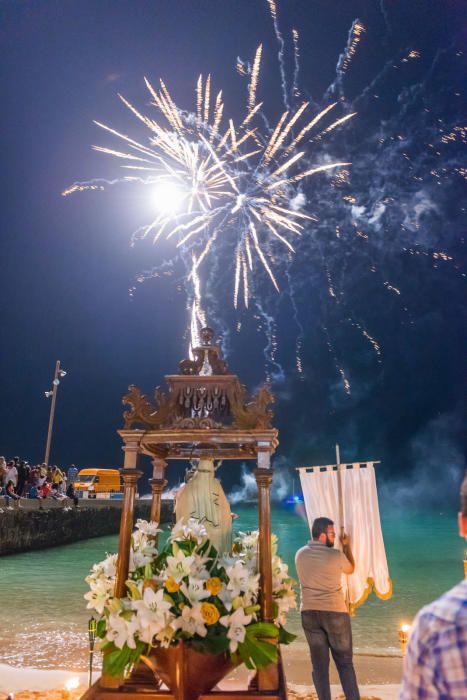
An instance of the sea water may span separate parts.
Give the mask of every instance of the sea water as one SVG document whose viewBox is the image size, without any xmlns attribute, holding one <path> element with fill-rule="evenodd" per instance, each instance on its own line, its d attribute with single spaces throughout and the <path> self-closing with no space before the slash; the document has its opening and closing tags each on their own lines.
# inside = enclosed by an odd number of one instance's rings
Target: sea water
<svg viewBox="0 0 467 700">
<path fill-rule="evenodd" d="M 84 578 L 93 564 L 117 549 L 117 536 L 106 536 L 55 548 L 0 558 L 0 662 L 16 666 L 85 670 L 87 663 L 87 622 L 91 613 L 86 609 L 83 595 L 87 590 Z M 382 509 L 382 523 L 390 574 L 393 584 L 393 598 L 384 602 L 372 595 L 358 610 L 352 621 L 355 651 L 363 653 L 391 654 L 397 651 L 399 624 L 411 621 L 420 608 L 457 583 L 463 576 L 464 545 L 456 532 L 456 513 L 405 513 Z M 279 551 L 289 565 L 291 574 L 296 576 L 293 564 L 295 551 L 309 539 L 309 529 L 304 517 L 302 504 L 293 509 L 274 507 L 272 511 L 272 528 L 279 538 Z M 239 517 L 234 522 L 234 530 L 256 529 L 257 525 L 256 506 L 234 507 Z M 303 643 L 299 612 L 289 615 L 288 628 L 297 634 Z"/>
</svg>

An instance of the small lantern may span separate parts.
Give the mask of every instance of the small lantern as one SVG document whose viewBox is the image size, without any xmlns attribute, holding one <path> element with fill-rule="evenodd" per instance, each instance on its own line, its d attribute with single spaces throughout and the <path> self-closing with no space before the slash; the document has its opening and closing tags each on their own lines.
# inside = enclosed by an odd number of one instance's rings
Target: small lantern
<svg viewBox="0 0 467 700">
<path fill-rule="evenodd" d="M 404 657 L 406 652 L 410 628 L 411 630 L 411 625 L 405 623 L 400 626 L 399 632 L 399 642 L 402 653 Z"/>
<path fill-rule="evenodd" d="M 77 689 L 79 686 L 79 677 L 75 677 L 70 679 L 65 683 L 65 690 L 66 691 L 62 692 L 62 697 L 66 700 L 71 700 L 72 694 L 71 696 L 71 691 Z"/>
</svg>

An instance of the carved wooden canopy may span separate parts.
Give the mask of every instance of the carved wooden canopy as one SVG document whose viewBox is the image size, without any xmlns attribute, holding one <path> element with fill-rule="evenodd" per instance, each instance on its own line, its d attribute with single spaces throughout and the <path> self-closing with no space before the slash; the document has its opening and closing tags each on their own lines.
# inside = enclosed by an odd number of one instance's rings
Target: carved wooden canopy
<svg viewBox="0 0 467 700">
<path fill-rule="evenodd" d="M 212 343 L 214 334 L 211 328 L 204 328 L 201 332 L 201 345 L 193 350 L 194 359 L 180 362 L 180 374 L 165 376 L 168 390 L 164 392 L 157 386 L 152 400 L 137 387 L 131 384 L 128 391 L 121 401 L 131 408 L 124 412 L 124 429 L 119 431 L 122 436 L 133 430 L 144 435 L 144 443 L 149 453 L 167 452 L 170 445 L 170 457 L 175 458 L 210 452 L 226 458 L 248 458 L 256 455 L 259 441 L 269 445 L 269 452 L 277 446 L 277 432 L 272 426 L 273 414 L 269 407 L 275 401 L 266 384 L 261 386 L 251 397 L 236 375 L 230 373 L 227 363 L 222 359 L 220 348 Z"/>
</svg>

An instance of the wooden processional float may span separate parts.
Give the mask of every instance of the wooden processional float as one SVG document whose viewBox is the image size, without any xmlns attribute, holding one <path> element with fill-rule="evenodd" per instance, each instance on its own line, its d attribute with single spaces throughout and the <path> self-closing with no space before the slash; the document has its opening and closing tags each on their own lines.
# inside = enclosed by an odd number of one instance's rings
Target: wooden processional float
<svg viewBox="0 0 467 700">
<path fill-rule="evenodd" d="M 131 408 L 124 413 L 124 428 L 118 431 L 123 441 L 124 461 L 123 477 L 124 489 L 116 575 L 115 597 L 125 596 L 128 575 L 131 537 L 133 528 L 134 504 L 138 480 L 143 473 L 137 469 L 138 455 L 151 456 L 153 466 L 151 514 L 151 521 L 160 522 L 161 498 L 165 486 L 169 460 L 215 459 L 220 460 L 256 460 L 257 466 L 254 472 L 258 488 L 259 566 L 260 578 L 260 620 L 273 622 L 270 486 L 273 476 L 271 457 L 278 444 L 278 430 L 272 427 L 273 412 L 268 408 L 274 399 L 265 384 L 250 398 L 236 375 L 231 374 L 218 346 L 213 345 L 213 330 L 205 327 L 201 332 L 201 346 L 193 350 L 195 360 L 184 360 L 179 364 L 180 374 L 165 376 L 168 392 L 156 388 L 154 403 L 132 384 L 122 401 Z M 84 699 L 112 700 L 123 697 L 132 700 L 143 697 L 148 700 L 186 700 L 194 696 L 185 677 L 190 659 L 175 648 L 168 674 L 178 678 L 176 691 L 163 690 L 148 668 L 139 663 L 129 678 L 117 680 L 104 675 L 85 694 Z M 214 690 L 200 695 L 201 699 L 220 700 L 234 697 L 238 700 L 284 700 L 287 696 L 280 649 L 277 662 L 259 671 L 245 690 L 227 691 Z M 201 664 L 199 659 L 190 663 Z M 200 666 L 198 673 L 204 672 Z"/>
</svg>

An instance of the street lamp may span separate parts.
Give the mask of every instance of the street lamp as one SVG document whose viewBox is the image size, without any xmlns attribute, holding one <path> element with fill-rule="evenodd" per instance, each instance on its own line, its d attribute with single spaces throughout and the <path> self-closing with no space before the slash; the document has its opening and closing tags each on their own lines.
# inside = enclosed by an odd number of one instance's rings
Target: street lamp
<svg viewBox="0 0 467 700">
<path fill-rule="evenodd" d="M 45 465 L 48 466 L 49 462 L 51 445 L 55 408 L 58 387 L 60 383 L 60 380 L 66 376 L 67 372 L 60 367 L 60 361 L 57 359 L 55 368 L 54 377 L 52 383 L 52 389 L 44 393 L 47 398 L 52 398 L 51 403 L 47 439 L 44 460 Z"/>
</svg>

